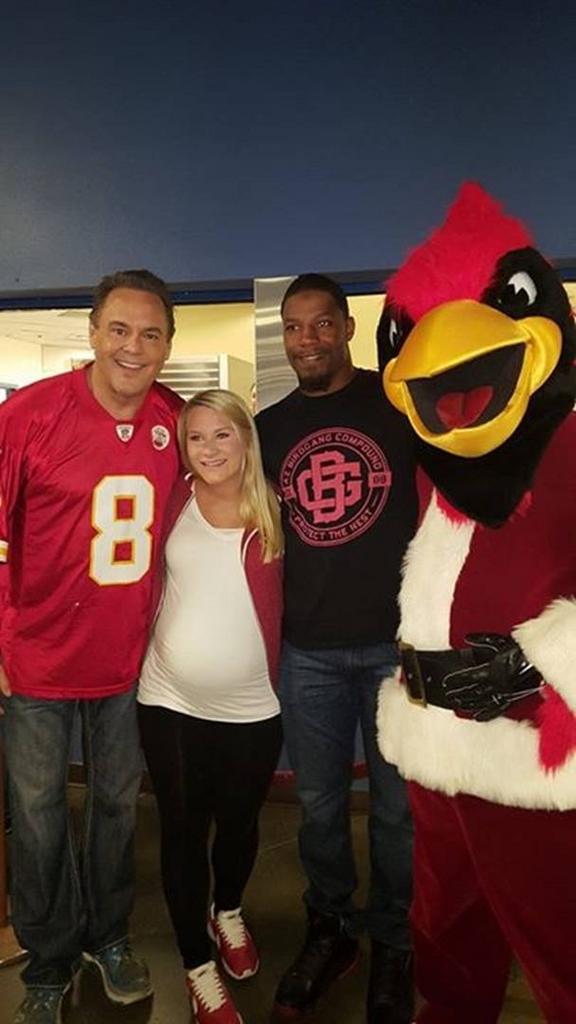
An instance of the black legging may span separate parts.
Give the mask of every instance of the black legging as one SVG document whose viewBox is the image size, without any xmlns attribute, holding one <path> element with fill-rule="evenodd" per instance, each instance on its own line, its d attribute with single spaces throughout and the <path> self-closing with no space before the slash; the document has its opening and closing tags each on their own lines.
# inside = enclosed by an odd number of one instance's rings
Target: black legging
<svg viewBox="0 0 576 1024">
<path fill-rule="evenodd" d="M 211 852 L 214 887 L 213 899 L 217 911 L 231 910 L 240 906 L 243 891 L 253 868 L 258 846 L 258 817 L 279 756 L 282 739 L 280 716 L 253 723 L 223 723 L 200 719 L 160 707 L 138 705 L 142 742 L 159 809 L 161 825 L 161 863 L 164 891 L 185 968 L 191 969 L 211 959 L 210 945 L 206 931 L 210 881 L 208 842 L 211 822 L 216 826 Z"/>
</svg>

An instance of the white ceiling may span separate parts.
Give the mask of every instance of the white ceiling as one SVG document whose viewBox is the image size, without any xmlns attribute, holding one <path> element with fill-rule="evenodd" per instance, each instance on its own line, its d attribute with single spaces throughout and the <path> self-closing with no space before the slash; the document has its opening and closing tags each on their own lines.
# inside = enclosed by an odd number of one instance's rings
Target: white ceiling
<svg viewBox="0 0 576 1024">
<path fill-rule="evenodd" d="M 89 311 L 84 309 L 58 310 L 8 310 L 0 311 L 0 340 L 17 341 L 60 347 L 88 348 L 88 323 Z"/>
</svg>

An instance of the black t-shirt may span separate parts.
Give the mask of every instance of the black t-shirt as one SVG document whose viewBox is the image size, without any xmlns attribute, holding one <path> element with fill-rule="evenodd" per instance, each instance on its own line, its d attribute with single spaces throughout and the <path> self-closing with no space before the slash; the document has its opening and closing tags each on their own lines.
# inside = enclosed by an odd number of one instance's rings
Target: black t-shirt
<svg viewBox="0 0 576 1024">
<path fill-rule="evenodd" d="M 297 390 L 256 416 L 266 474 L 278 486 L 283 500 L 283 520 L 286 539 L 284 636 L 294 645 L 305 649 L 360 645 L 395 640 L 398 624 L 397 599 L 402 558 L 416 525 L 417 504 L 414 474 L 414 441 L 406 419 L 391 406 L 384 394 L 378 373 L 359 369 L 347 387 L 328 395 L 309 397 Z"/>
</svg>

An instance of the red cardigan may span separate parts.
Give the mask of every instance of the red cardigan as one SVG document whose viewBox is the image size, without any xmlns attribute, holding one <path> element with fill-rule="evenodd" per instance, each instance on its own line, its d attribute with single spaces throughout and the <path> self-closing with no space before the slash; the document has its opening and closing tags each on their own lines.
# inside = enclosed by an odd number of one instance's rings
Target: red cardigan
<svg viewBox="0 0 576 1024">
<path fill-rule="evenodd" d="M 241 546 L 241 558 L 265 646 L 270 681 L 275 688 L 278 680 L 283 604 L 283 562 L 280 557 L 264 564 L 261 555 L 261 546 L 257 529 L 244 531 Z M 162 600 L 165 570 L 164 553 L 166 542 L 180 515 L 192 496 L 194 489 L 192 478 L 188 475 L 179 477 L 175 484 L 166 509 L 161 543 L 156 561 L 154 597 L 152 605 L 155 620 Z"/>
</svg>

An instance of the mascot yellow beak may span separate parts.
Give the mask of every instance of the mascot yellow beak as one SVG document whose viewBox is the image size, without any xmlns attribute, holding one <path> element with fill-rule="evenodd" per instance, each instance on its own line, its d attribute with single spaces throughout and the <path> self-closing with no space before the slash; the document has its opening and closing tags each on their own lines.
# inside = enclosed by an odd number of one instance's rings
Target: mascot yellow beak
<svg viewBox="0 0 576 1024">
<path fill-rule="evenodd" d="M 514 320 L 496 309 L 472 300 L 446 302 L 424 315 L 410 332 L 398 356 L 387 364 L 384 373 L 384 388 L 392 404 L 408 417 L 415 432 L 425 442 L 456 455 L 472 458 L 487 454 L 502 445 L 514 432 L 524 416 L 531 395 L 538 390 L 554 370 L 561 354 L 562 338 L 560 328 L 550 319 L 538 316 Z"/>
</svg>

